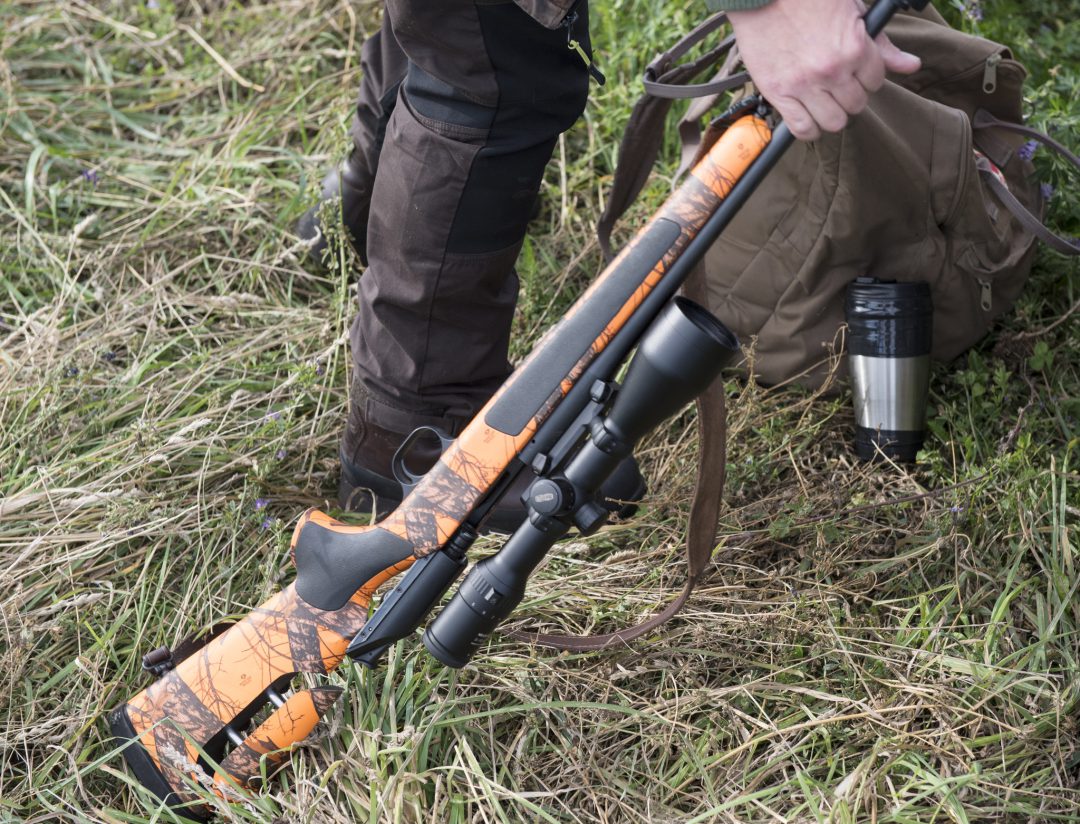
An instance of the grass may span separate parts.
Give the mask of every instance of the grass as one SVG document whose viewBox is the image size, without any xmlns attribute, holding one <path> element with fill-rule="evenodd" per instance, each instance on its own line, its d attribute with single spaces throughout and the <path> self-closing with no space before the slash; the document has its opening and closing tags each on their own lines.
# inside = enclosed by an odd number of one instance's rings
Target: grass
<svg viewBox="0 0 1080 824">
<path fill-rule="evenodd" d="M 220 810 L 228 821 L 562 821 L 1073 822 L 1080 816 L 1080 601 L 1076 537 L 1080 514 L 1076 449 L 1080 435 L 1080 266 L 1044 252 L 1020 303 L 969 356 L 934 372 L 931 434 L 918 469 L 868 468 L 851 459 L 851 401 L 731 382 L 730 482 L 714 573 L 677 620 L 652 639 L 606 653 L 554 654 L 499 637 L 463 672 L 442 669 L 415 643 L 397 646 L 380 672 L 338 671 L 347 700 L 251 802 Z M 336 483 L 336 443 L 343 420 L 354 269 L 321 276 L 306 270 L 290 226 L 311 199 L 318 176 L 344 151 L 360 41 L 375 28 L 379 4 L 320 2 L 129 4 L 16 0 L 0 7 L 0 700 L 0 820 L 174 822 L 125 772 L 108 739 L 103 715 L 142 686 L 141 653 L 259 604 L 292 575 L 285 550 L 293 519 L 308 505 L 325 505 Z M 513 354 L 519 357 L 594 275 L 600 259 L 591 233 L 643 62 L 699 16 L 691 6 L 597 0 L 593 23 L 599 62 L 610 81 L 557 150 L 544 187 L 544 209 L 522 257 L 523 296 Z M 642 450 L 653 493 L 639 518 L 562 546 L 538 572 L 513 623 L 579 632 L 639 621 L 676 592 L 695 438 L 689 411 Z M 952 21 L 1009 43 L 1030 68 L 1031 119 L 1074 145 L 1080 123 L 1076 4 L 986 0 L 982 23 L 950 6 Z M 1063 169 L 1038 153 L 1039 172 L 1056 187 L 1050 219 L 1060 231 L 1080 235 L 1080 200 Z M 639 220 L 661 197 L 676 149 L 672 142 L 656 185 L 634 214 Z"/>
</svg>

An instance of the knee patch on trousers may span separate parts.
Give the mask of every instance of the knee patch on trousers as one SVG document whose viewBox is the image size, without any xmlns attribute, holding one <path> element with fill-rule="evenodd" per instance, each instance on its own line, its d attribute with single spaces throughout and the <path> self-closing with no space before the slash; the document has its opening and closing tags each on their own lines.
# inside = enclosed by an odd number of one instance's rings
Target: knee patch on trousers
<svg viewBox="0 0 1080 824">
<path fill-rule="evenodd" d="M 457 127 L 482 137 L 486 136 L 495 119 L 497 109 L 475 101 L 452 85 L 430 74 L 414 63 L 410 62 L 404 85 L 405 93 L 413 110 L 418 116 L 436 124 L 435 130 L 452 136 Z M 438 126 L 451 127 L 442 129 Z"/>
</svg>

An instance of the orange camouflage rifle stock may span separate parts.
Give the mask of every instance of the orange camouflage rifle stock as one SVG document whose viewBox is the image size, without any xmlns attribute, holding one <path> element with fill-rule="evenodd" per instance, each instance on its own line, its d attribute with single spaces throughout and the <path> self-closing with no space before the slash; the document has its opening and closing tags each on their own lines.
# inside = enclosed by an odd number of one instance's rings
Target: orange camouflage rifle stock
<svg viewBox="0 0 1080 824">
<path fill-rule="evenodd" d="M 374 563 L 362 565 L 361 582 L 336 609 L 323 609 L 302 598 L 295 582 L 182 661 L 111 714 L 116 737 L 130 742 L 124 753 L 140 782 L 174 805 L 200 804 L 193 785 L 246 785 L 259 775 L 261 757 L 276 763 L 295 742 L 302 741 L 340 694 L 340 687 L 327 686 L 297 691 L 285 700 L 279 697 L 298 673 L 327 674 L 341 663 L 351 640 L 365 623 L 371 598 L 380 585 L 409 568 L 418 559 L 444 547 L 590 365 L 653 292 L 749 166 L 768 144 L 772 130 L 762 118 L 750 114 L 735 121 L 664 205 L 556 325 L 393 512 L 376 526 L 348 526 L 315 509 L 304 512 L 295 528 L 291 544 L 300 577 L 306 560 L 328 553 L 355 558 L 370 550 Z M 536 398 L 530 367 L 554 359 L 571 365 L 517 429 L 489 424 L 490 413 L 524 387 Z M 563 331 L 576 324 L 596 328 L 581 352 L 572 352 Z M 242 737 L 236 731 L 269 701 L 279 705 L 258 728 Z M 205 817 L 207 809 L 188 805 L 182 809 L 191 817 Z M 198 749 L 218 759 L 219 770 L 208 768 Z M 227 742 L 234 746 L 222 757 Z"/>
<path fill-rule="evenodd" d="M 368 609 L 375 591 L 389 579 L 444 554 L 457 541 L 466 549 L 487 508 L 508 486 L 509 469 L 558 415 L 568 397 L 586 397 L 597 363 L 608 362 L 599 375 L 608 380 L 719 234 L 793 140 L 783 123 L 773 130 L 765 119 L 767 107 L 751 100 L 735 111 L 728 127 L 659 210 L 555 326 L 391 514 L 376 526 L 348 526 L 315 509 L 302 514 L 290 542 L 298 577 L 292 584 L 168 669 L 157 680 L 110 714 L 111 727 L 137 780 L 184 815 L 200 821 L 212 814 L 200 785 L 226 800 L 258 777 L 263 758 L 271 768 L 306 737 L 343 691 L 335 685 L 293 690 L 292 683 L 301 672 L 323 676 L 336 668 L 348 654 L 369 665 L 386 647 L 377 648 L 367 661 L 357 653 L 360 636 L 378 619 L 383 606 L 369 619 Z M 865 18 L 868 31 L 875 36 L 898 9 L 926 3 L 879 0 Z M 407 629 L 387 636 L 388 643 L 411 634 L 457 574 L 426 595 L 431 602 Z M 269 705 L 270 713 L 251 732 L 242 733 Z M 464 551 L 452 563 L 464 568 Z M 402 593 L 395 589 L 382 603 Z"/>
</svg>

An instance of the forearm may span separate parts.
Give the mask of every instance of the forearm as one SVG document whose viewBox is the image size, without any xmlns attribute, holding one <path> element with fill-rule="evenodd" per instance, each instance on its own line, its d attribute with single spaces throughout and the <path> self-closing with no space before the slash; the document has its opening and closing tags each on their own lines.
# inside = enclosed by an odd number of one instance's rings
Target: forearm
<svg viewBox="0 0 1080 824">
<path fill-rule="evenodd" d="M 739 11 L 756 9 L 768 4 L 771 0 L 705 0 L 705 4 L 711 12 L 722 11 Z"/>
</svg>

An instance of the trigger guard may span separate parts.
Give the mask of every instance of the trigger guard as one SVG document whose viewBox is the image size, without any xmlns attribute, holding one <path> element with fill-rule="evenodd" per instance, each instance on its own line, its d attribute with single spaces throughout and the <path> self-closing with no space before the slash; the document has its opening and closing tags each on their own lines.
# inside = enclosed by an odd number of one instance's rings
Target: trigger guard
<svg viewBox="0 0 1080 824">
<path fill-rule="evenodd" d="M 408 435 L 395 452 L 391 461 L 391 468 L 394 478 L 401 486 L 406 496 L 424 476 L 415 474 L 409 471 L 406 465 L 406 459 L 413 448 L 426 435 L 434 435 L 440 441 L 440 455 L 452 444 L 453 439 L 437 427 L 425 425 L 416 428 Z"/>
</svg>

